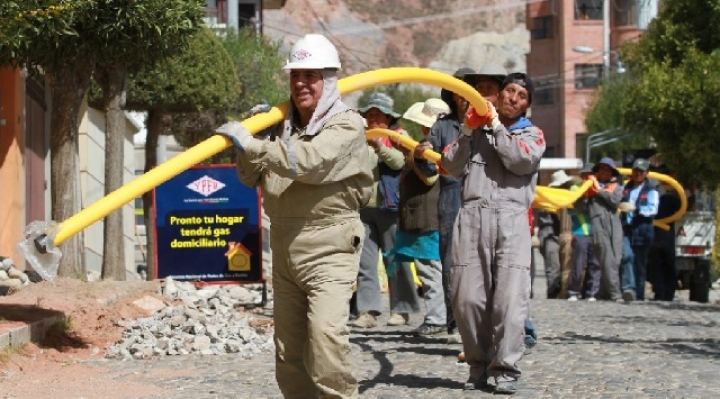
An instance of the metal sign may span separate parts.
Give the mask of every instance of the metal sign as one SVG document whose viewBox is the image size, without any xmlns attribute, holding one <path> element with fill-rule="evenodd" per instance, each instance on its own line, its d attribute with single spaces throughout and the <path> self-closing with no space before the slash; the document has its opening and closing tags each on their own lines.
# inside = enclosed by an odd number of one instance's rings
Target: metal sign
<svg viewBox="0 0 720 399">
<path fill-rule="evenodd" d="M 245 186 L 237 178 L 234 165 L 201 165 L 185 171 L 157 187 L 155 193 L 156 269 L 156 278 L 171 277 L 178 281 L 223 282 L 227 281 L 254 282 L 262 281 L 262 246 L 259 189 Z"/>
</svg>

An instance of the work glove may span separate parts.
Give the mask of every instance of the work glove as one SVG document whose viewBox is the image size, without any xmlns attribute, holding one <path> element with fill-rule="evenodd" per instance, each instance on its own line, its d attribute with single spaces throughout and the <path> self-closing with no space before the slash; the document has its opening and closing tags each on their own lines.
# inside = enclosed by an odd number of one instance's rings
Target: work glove
<svg viewBox="0 0 720 399">
<path fill-rule="evenodd" d="M 219 127 L 215 132 L 231 140 L 234 146 L 240 150 L 243 151 L 253 137 L 245 127 L 239 122 L 235 121 L 231 121 Z"/>
<path fill-rule="evenodd" d="M 244 119 L 251 117 L 260 113 L 264 113 L 269 112 L 272 108 L 265 99 L 262 99 L 261 101 L 249 110 L 245 112 Z"/>
<path fill-rule="evenodd" d="M 627 213 L 635 211 L 636 207 L 635 205 L 629 202 L 621 202 L 619 205 L 619 209 L 623 212 Z"/>
<path fill-rule="evenodd" d="M 487 111 L 485 115 L 479 115 L 474 107 L 470 105 L 465 115 L 465 119 L 461 131 L 465 136 L 471 136 L 473 130 L 478 128 L 484 125 L 489 126 L 494 130 L 500 123 L 495 109 L 492 103 L 486 100 Z"/>
</svg>

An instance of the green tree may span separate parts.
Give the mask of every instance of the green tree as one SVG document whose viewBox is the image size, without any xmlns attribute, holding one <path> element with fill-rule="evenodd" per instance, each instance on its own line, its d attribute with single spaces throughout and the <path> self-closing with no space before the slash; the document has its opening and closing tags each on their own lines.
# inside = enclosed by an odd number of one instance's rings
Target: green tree
<svg viewBox="0 0 720 399">
<path fill-rule="evenodd" d="M 641 123 L 653 138 L 664 161 L 670 169 L 676 172 L 685 184 L 699 184 L 709 190 L 717 189 L 720 182 L 720 163 L 716 162 L 716 151 L 714 143 L 720 142 L 720 114 L 717 108 L 717 94 L 720 90 L 720 78 L 717 73 L 720 67 L 720 25 L 714 23 L 720 16 L 720 0 L 672 0 L 664 3 L 657 18 L 651 23 L 647 31 L 637 43 L 628 45 L 623 50 L 623 57 L 636 78 L 626 84 L 622 110 L 622 125 L 626 128 Z M 715 219 L 720 220 L 720 212 Z M 716 243 L 720 237 L 718 232 Z"/>
<path fill-rule="evenodd" d="M 124 132 L 124 113 L 128 73 L 145 68 L 159 60 L 183 50 L 187 44 L 187 40 L 202 24 L 204 0 L 98 0 L 98 6 L 101 11 L 96 17 L 97 33 L 97 46 L 99 53 L 94 77 L 102 89 L 102 109 L 106 112 L 105 179 L 104 183 L 106 195 L 123 186 Z M 104 222 L 104 241 L 102 279 L 126 280 L 123 230 L 123 215 L 121 211 L 115 211 L 107 216 Z"/>
<path fill-rule="evenodd" d="M 175 56 L 157 62 L 153 67 L 134 74 L 129 81 L 126 108 L 132 110 L 147 111 L 147 134 L 145 148 L 145 173 L 157 166 L 157 143 L 160 134 L 170 134 L 172 126 L 171 122 L 175 114 L 188 115 L 206 115 L 212 111 L 222 114 L 237 101 L 241 86 L 236 74 L 232 61 L 219 40 L 208 28 L 203 27 L 192 36 L 185 51 Z M 148 243 L 147 250 L 148 276 L 154 275 L 154 240 L 153 229 L 147 228 Z M 150 192 L 142 196 L 146 226 L 152 226 L 152 216 L 153 198 Z"/>
<path fill-rule="evenodd" d="M 662 157 L 671 169 L 678 172 L 682 180 L 698 182 L 710 187 L 716 187 L 720 181 L 720 164 L 714 161 L 716 157 L 715 149 L 709 144 L 720 141 L 720 116 L 716 106 L 717 94 L 720 89 L 720 79 L 717 75 L 720 59 L 717 50 L 720 46 L 720 26 L 711 22 L 720 17 L 720 2 L 716 0 L 676 0 L 665 2 L 657 18 L 651 23 L 647 32 L 638 43 L 629 45 L 623 50 L 623 56 L 636 78 L 628 82 L 623 101 L 622 124 L 625 128 L 639 124 L 652 136 Z"/>
<path fill-rule="evenodd" d="M 50 144 L 51 156 L 52 218 L 62 222 L 80 210 L 78 150 L 78 129 L 81 105 L 89 87 L 92 73 L 96 70 L 106 89 L 105 107 L 108 111 L 109 147 L 118 146 L 114 139 L 123 140 L 112 133 L 121 119 L 123 81 L 127 71 L 137 64 L 160 58 L 167 53 L 179 49 L 183 36 L 195 29 L 201 19 L 203 0 L 4 0 L 0 7 L 0 62 L 17 67 L 22 65 L 32 71 L 42 70 L 49 84 L 52 107 Z M 82 235 L 76 235 L 65 242 L 58 275 L 68 277 L 84 277 L 85 263 L 82 254 Z M 115 157 L 119 152 L 110 152 L 107 160 L 108 170 L 122 165 Z M 124 263 L 121 270 L 113 266 L 113 273 L 102 273 L 120 279 L 124 278 Z M 111 173 L 105 181 L 111 188 L 118 184 L 117 173 Z M 116 231 L 122 231 L 122 225 L 112 221 L 108 225 L 117 226 Z M 120 240 L 109 243 L 117 247 Z M 106 245 L 106 251 L 113 250 Z"/>
<path fill-rule="evenodd" d="M 584 144 L 589 137 L 594 137 L 594 143 L 595 147 L 591 148 L 590 162 L 596 162 L 601 158 L 606 156 L 615 159 L 620 159 L 624 150 L 633 149 L 649 148 L 652 143 L 652 139 L 642 124 L 626 127 L 622 125 L 623 112 L 626 107 L 627 91 L 628 84 L 635 79 L 631 71 L 621 74 L 612 74 L 595 93 L 591 106 L 586 115 L 587 136 L 585 135 L 580 153 L 585 158 L 587 154 Z"/>
<path fill-rule="evenodd" d="M 288 83 L 287 74 L 281 69 L 286 60 L 280 53 L 280 44 L 272 42 L 266 37 L 256 35 L 253 29 L 243 28 L 238 31 L 228 30 L 221 35 L 222 45 L 228 54 L 235 68 L 234 74 L 241 83 L 243 90 L 238 92 L 236 98 L 226 109 L 220 110 L 214 109 L 198 114 L 186 114 L 175 116 L 173 123 L 173 131 L 178 142 L 185 147 L 190 147 L 206 139 L 214 134 L 214 129 L 228 119 L 235 120 L 245 119 L 246 113 L 252 107 L 264 100 L 273 105 L 286 101 L 288 97 Z M 216 163 L 234 163 L 235 152 L 232 148 L 212 156 L 209 162 Z"/>
<path fill-rule="evenodd" d="M 92 20 L 87 16 L 96 14 L 94 0 L 57 1 L 53 2 L 40 0 L 5 0 L 0 5 L 0 64 L 27 68 L 32 74 L 41 66 L 49 87 L 51 131 L 50 138 L 51 166 L 51 206 L 52 218 L 57 221 L 65 220 L 80 211 L 78 149 L 79 115 L 82 101 L 89 85 L 96 55 L 91 50 L 90 43 L 83 39 L 96 34 L 92 29 Z M 76 235 L 65 242 L 62 249 L 63 253 L 58 272 L 59 276 L 80 278 L 85 275 L 85 262 L 82 253 L 82 235 Z"/>
</svg>

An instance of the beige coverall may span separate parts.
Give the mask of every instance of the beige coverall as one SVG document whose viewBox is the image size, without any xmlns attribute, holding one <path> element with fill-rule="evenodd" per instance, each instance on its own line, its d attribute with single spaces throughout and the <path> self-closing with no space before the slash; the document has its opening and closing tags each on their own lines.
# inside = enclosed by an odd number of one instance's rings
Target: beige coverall
<svg viewBox="0 0 720 399">
<path fill-rule="evenodd" d="M 524 323 L 528 315 L 530 285 L 531 243 L 527 214 L 534 197 L 540 159 L 546 148 L 542 132 L 523 118 L 525 125 L 515 124 L 509 132 L 502 124 L 494 130 L 475 130 L 470 138 L 462 134 L 441 159 L 443 169 L 455 176 L 465 175 L 462 192 L 462 205 L 454 226 L 451 276 L 451 289 L 452 307 L 461 337 L 467 362 L 470 366 L 470 378 L 477 380 L 490 376 L 499 381 L 517 380 L 521 374 L 517 364 L 523 355 Z"/>
<path fill-rule="evenodd" d="M 330 117 L 317 134 L 309 135 L 295 126 L 286 137 L 278 137 L 273 140 L 253 140 L 238 157 L 237 167 L 239 179 L 247 185 L 262 187 L 263 205 L 271 220 L 270 239 L 272 250 L 276 360 L 276 379 L 285 398 L 358 398 L 358 387 L 350 366 L 349 330 L 346 325 L 349 315 L 349 302 L 357 275 L 364 230 L 357 211 L 369 201 L 373 180 L 362 119 L 357 112 L 348 110 Z"/>
</svg>

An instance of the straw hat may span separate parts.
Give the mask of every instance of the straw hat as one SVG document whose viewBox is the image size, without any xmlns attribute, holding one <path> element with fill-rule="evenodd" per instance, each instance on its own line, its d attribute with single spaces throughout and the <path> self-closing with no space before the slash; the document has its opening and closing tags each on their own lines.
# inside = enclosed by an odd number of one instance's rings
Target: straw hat
<svg viewBox="0 0 720 399">
<path fill-rule="evenodd" d="M 419 124 L 428 128 L 432 126 L 440 115 L 450 114 L 450 108 L 443 100 L 436 98 L 431 98 L 423 102 L 418 102 L 414 104 L 403 114 L 403 118 Z"/>
</svg>

